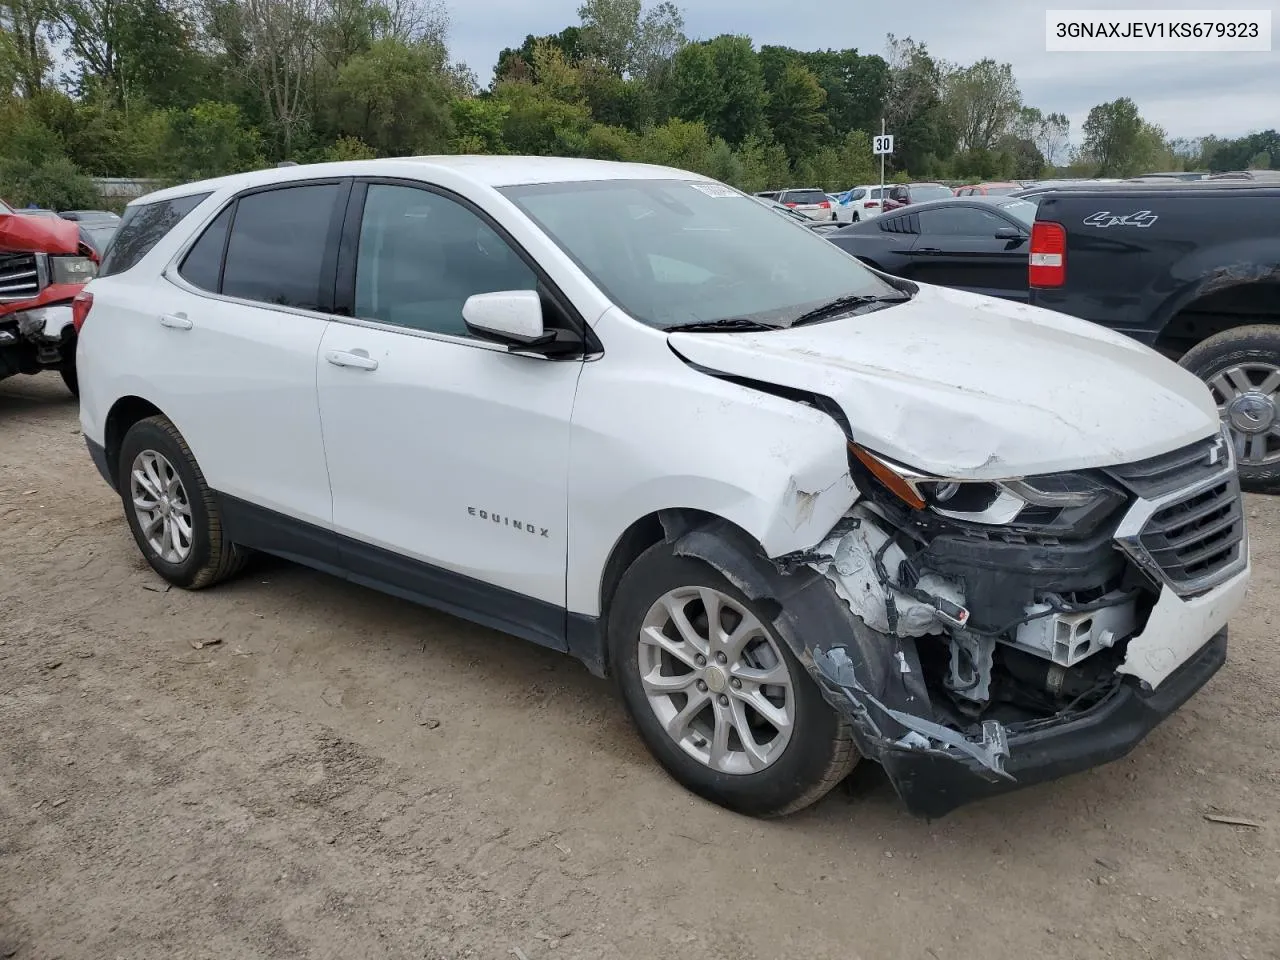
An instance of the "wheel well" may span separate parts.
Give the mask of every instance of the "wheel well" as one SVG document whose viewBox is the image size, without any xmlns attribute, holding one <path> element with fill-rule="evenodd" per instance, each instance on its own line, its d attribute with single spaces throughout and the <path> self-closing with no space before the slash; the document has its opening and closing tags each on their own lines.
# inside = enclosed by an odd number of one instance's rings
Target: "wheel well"
<svg viewBox="0 0 1280 960">
<path fill-rule="evenodd" d="M 1280 323 L 1280 280 L 1265 280 L 1237 284 L 1208 293 L 1183 306 L 1167 323 L 1153 346 L 1176 359 L 1199 343 L 1227 330 L 1249 325 L 1269 322 Z"/>
<path fill-rule="evenodd" d="M 675 539 L 688 531 L 723 518 L 709 512 L 690 508 L 677 508 L 650 513 L 631 524 L 618 539 L 605 564 L 600 586 L 599 621 L 600 637 L 604 638 L 607 634 L 610 605 L 619 583 L 626 571 L 646 550 L 665 539 Z M 607 643 L 603 643 L 603 652 L 607 658 Z"/>
<path fill-rule="evenodd" d="M 105 427 L 104 445 L 108 464 L 114 473 L 118 472 L 118 460 L 123 438 L 134 424 L 149 417 L 163 414 L 155 405 L 144 399 L 134 396 L 126 396 L 116 401 L 107 416 Z"/>
</svg>

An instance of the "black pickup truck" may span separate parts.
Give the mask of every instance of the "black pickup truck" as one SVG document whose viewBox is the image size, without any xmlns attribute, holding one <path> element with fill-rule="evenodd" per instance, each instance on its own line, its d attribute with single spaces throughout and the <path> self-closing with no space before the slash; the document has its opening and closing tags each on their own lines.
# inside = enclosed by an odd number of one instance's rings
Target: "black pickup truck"
<svg viewBox="0 0 1280 960">
<path fill-rule="evenodd" d="M 1180 362 L 1208 384 L 1224 421 L 1231 426 L 1242 486 L 1258 492 L 1280 492 L 1280 186 L 1228 181 L 1204 183 L 1074 185 L 1040 195 L 1030 246 L 1030 303 L 1086 319 L 1136 338 Z"/>
</svg>

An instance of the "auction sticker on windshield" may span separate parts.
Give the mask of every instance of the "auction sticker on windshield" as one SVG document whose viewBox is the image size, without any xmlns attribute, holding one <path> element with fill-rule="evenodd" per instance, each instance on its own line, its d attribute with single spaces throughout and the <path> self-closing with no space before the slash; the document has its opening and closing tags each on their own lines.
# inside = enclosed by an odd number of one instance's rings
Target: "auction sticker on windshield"
<svg viewBox="0 0 1280 960">
<path fill-rule="evenodd" d="M 718 198 L 726 198 L 742 196 L 739 192 L 729 187 L 716 183 L 693 183 L 692 186 L 697 190 L 711 197 Z"/>
</svg>

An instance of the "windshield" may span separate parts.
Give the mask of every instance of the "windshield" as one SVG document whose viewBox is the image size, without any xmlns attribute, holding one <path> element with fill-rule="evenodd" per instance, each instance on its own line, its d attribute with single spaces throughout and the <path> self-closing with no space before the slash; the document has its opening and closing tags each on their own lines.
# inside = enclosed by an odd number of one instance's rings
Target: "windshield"
<svg viewBox="0 0 1280 960">
<path fill-rule="evenodd" d="M 897 291 L 826 239 L 720 183 L 665 180 L 610 180 L 512 186 L 501 190 L 567 253 L 615 303 L 636 319 L 659 328 L 742 317 L 767 325 L 786 326 L 819 303 L 845 296 L 893 296 Z"/>
<path fill-rule="evenodd" d="M 998 204 L 1003 211 L 1017 219 L 1029 228 L 1035 221 L 1038 208 L 1037 204 L 1024 199 L 1012 199 Z"/>
<path fill-rule="evenodd" d="M 951 197 L 954 195 L 951 189 L 941 185 L 931 185 L 927 184 L 911 186 L 910 192 L 913 203 Z"/>
</svg>

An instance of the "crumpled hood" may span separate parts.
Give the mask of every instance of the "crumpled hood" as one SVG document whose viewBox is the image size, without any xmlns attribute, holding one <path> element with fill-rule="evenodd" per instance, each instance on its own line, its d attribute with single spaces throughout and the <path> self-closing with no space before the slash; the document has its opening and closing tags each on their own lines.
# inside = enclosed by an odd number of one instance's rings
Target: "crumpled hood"
<svg viewBox="0 0 1280 960">
<path fill-rule="evenodd" d="M 1172 450 L 1215 433 L 1220 422 L 1208 388 L 1193 375 L 1144 345 L 1091 323 L 1046 310 L 923 284 L 912 302 L 840 320 L 760 333 L 674 333 L 668 342 L 681 357 L 711 370 L 829 396 L 843 408 L 857 441 L 877 453 L 933 475 L 969 479 L 997 479 L 1129 463 Z"/>
<path fill-rule="evenodd" d="M 0 213 L 0 250 L 8 252 L 26 252 L 73 255 L 79 252 L 79 230 L 74 222 L 55 217 Z"/>
</svg>

